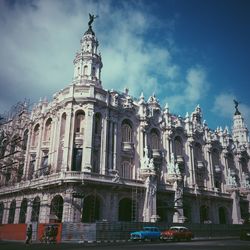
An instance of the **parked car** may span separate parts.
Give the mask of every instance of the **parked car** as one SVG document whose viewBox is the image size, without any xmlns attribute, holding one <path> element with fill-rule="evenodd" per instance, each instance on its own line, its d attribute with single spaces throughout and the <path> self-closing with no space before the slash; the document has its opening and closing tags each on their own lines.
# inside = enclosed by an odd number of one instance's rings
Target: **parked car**
<svg viewBox="0 0 250 250">
<path fill-rule="evenodd" d="M 143 230 L 135 232 L 132 232 L 130 235 L 130 239 L 133 240 L 155 240 L 160 239 L 161 233 L 158 227 L 144 227 Z"/>
<path fill-rule="evenodd" d="M 159 237 L 163 240 L 170 240 L 175 241 L 186 240 L 190 241 L 194 236 L 194 233 L 193 235 L 192 231 L 185 227 L 181 226 L 173 226 L 169 228 L 169 229 L 162 232 L 161 233 L 161 237 Z"/>
</svg>

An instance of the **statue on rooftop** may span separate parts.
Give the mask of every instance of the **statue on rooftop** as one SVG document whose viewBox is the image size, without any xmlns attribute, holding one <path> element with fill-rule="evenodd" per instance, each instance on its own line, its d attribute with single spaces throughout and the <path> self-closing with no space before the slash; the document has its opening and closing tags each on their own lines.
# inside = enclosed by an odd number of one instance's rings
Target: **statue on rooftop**
<svg viewBox="0 0 250 250">
<path fill-rule="evenodd" d="M 94 16 L 96 15 L 91 15 L 89 12 L 89 19 L 88 26 L 91 27 L 92 22 L 93 24 L 94 19 L 98 18 L 98 15 Z"/>
<path fill-rule="evenodd" d="M 236 109 L 235 114 L 236 115 L 240 115 L 241 114 L 238 109 L 239 102 L 238 101 L 234 99 L 234 101 L 233 99 L 235 106 L 235 111 Z"/>
</svg>

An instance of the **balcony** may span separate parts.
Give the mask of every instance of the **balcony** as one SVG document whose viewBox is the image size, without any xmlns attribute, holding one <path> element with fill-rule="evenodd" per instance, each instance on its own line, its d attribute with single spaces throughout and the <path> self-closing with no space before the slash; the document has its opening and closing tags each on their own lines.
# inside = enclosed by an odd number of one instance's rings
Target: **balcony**
<svg viewBox="0 0 250 250">
<path fill-rule="evenodd" d="M 122 149 L 125 153 L 126 152 L 132 153 L 134 149 L 134 144 L 131 142 L 122 142 Z"/>
<path fill-rule="evenodd" d="M 204 161 L 197 161 L 197 168 L 200 170 L 204 170 L 205 166 L 203 162 Z"/>
<path fill-rule="evenodd" d="M 221 172 L 221 167 L 219 165 L 215 165 L 214 167 L 215 173 L 220 174 Z"/>
<path fill-rule="evenodd" d="M 176 160 L 176 161 L 178 164 L 179 165 L 185 164 L 184 163 L 184 157 L 182 155 L 177 155 Z"/>
<path fill-rule="evenodd" d="M 153 158 L 159 158 L 157 159 L 161 158 L 161 153 L 160 149 L 152 149 L 152 154 Z"/>
<path fill-rule="evenodd" d="M 83 143 L 83 132 L 76 132 L 75 134 L 74 143 L 77 145 L 82 145 Z"/>
</svg>

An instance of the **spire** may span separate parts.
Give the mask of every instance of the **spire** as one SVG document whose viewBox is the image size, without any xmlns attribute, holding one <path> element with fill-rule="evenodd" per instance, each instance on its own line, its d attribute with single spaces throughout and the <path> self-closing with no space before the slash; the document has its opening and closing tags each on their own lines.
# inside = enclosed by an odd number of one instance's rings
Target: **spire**
<svg viewBox="0 0 250 250">
<path fill-rule="evenodd" d="M 85 85 L 94 85 L 97 87 L 102 88 L 101 83 L 101 70 L 103 65 L 102 63 L 101 56 L 97 49 L 99 44 L 91 25 L 98 16 L 96 16 L 89 14 L 88 30 L 84 34 L 80 42 L 80 50 L 76 54 L 74 61 L 73 60 L 74 66 L 74 72 L 73 83 Z"/>
<path fill-rule="evenodd" d="M 232 131 L 233 139 L 238 141 L 241 143 L 247 143 L 248 141 L 248 130 L 246 125 L 244 121 L 244 119 L 241 113 L 238 109 L 239 102 L 235 100 L 233 100 L 235 105 L 235 111 L 233 119 L 233 124 Z"/>
</svg>

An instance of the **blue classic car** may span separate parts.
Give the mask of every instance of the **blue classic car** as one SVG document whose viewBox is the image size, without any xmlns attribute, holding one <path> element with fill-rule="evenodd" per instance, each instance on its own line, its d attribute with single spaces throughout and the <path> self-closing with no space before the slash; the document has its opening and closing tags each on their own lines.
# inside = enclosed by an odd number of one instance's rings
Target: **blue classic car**
<svg viewBox="0 0 250 250">
<path fill-rule="evenodd" d="M 160 239 L 161 233 L 158 227 L 144 227 L 143 230 L 135 232 L 132 232 L 130 235 L 130 239 L 133 240 L 155 240 Z"/>
</svg>

